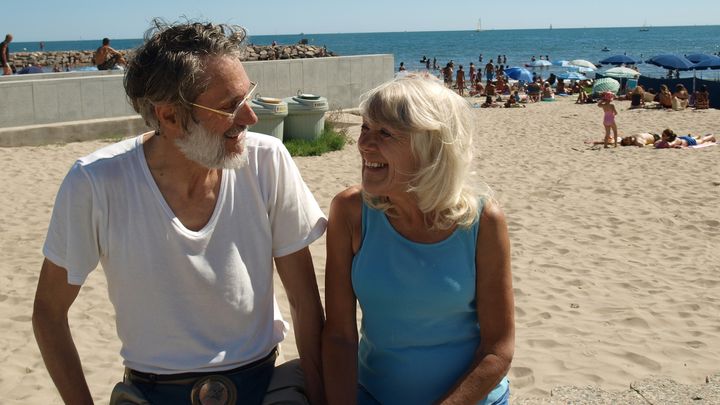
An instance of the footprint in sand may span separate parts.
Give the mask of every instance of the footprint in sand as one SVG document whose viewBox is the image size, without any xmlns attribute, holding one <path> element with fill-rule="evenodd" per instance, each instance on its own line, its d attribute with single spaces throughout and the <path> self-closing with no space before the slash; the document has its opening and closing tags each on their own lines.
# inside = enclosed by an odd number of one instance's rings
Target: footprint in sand
<svg viewBox="0 0 720 405">
<path fill-rule="evenodd" d="M 508 377 L 512 384 L 513 388 L 521 388 L 533 385 L 535 380 L 534 374 L 532 369 L 525 367 L 512 367 L 508 375 Z"/>
</svg>

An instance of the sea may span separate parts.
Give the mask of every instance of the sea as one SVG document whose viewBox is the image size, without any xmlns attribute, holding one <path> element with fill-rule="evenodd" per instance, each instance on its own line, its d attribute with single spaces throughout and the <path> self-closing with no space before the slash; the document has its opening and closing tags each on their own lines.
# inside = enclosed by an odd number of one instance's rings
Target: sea
<svg viewBox="0 0 720 405">
<path fill-rule="evenodd" d="M 534 57 L 538 59 L 547 57 L 551 61 L 582 59 L 595 63 L 609 56 L 623 54 L 642 61 L 659 54 L 674 54 L 687 55 L 695 53 L 720 54 L 720 26 L 710 26 L 587 28 L 562 29 L 558 28 L 497 30 L 362 33 L 267 35 L 250 36 L 249 42 L 258 45 L 270 45 L 274 40 L 279 44 L 294 44 L 304 39 L 313 45 L 324 46 L 337 55 L 394 54 L 396 70 L 401 61 L 408 70 L 425 70 L 425 64 L 420 62 L 424 57 L 437 60 L 438 65 L 443 66 L 451 60 L 457 65 L 464 64 L 466 71 L 471 62 L 483 66 L 491 60 L 497 64 L 499 54 L 506 60 L 505 66 L 525 66 Z M 95 50 L 102 42 L 98 39 L 74 41 L 44 41 L 44 51 Z M 649 64 L 642 63 L 637 66 L 643 75 L 653 77 L 663 77 L 668 73 L 665 69 Z M 116 49 L 131 49 L 142 43 L 142 38 L 132 39 L 111 39 L 111 45 Z M 11 52 L 40 50 L 40 42 L 12 42 Z M 720 77 L 720 71 L 697 71 L 698 77 L 705 75 L 705 79 L 715 80 Z M 543 76 L 563 72 L 566 68 L 553 66 L 537 72 Z M 693 72 L 681 72 L 681 77 L 692 77 Z M 602 66 L 600 71 L 612 66 Z"/>
</svg>

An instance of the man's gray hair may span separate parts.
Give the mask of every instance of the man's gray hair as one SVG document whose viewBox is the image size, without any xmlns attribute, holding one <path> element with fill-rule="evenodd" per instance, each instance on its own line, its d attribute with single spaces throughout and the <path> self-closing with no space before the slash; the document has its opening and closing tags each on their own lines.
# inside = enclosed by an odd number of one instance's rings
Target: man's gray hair
<svg viewBox="0 0 720 405">
<path fill-rule="evenodd" d="M 133 54 L 128 64 L 124 81 L 125 91 L 133 107 L 143 118 L 147 125 L 159 131 L 159 122 L 153 109 L 156 104 L 173 104 L 179 106 L 178 113 L 182 127 L 186 128 L 191 112 L 191 103 L 207 89 L 211 79 L 205 73 L 205 63 L 209 57 L 228 56 L 239 59 L 245 45 L 246 31 L 243 27 L 232 25 L 192 22 L 169 24 L 160 19 L 154 19 L 151 28 L 145 33 L 145 42 Z"/>
</svg>

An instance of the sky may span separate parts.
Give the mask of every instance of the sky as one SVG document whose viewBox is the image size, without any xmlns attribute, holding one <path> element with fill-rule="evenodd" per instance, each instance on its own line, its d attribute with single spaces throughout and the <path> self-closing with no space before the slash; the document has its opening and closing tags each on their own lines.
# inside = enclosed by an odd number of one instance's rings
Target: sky
<svg viewBox="0 0 720 405">
<path fill-rule="evenodd" d="M 574 1 L 536 0 L 495 1 L 479 0 L 360 0 L 356 1 L 336 0 L 128 0 L 37 0 L 27 3 L 17 0 L 2 0 L 3 4 L 0 13 L 0 33 L 12 33 L 16 42 L 82 40 L 99 39 L 105 37 L 118 39 L 141 38 L 153 17 L 161 17 L 171 22 L 185 17 L 194 20 L 238 24 L 246 27 L 251 35 L 376 32 L 475 30 L 480 19 L 483 29 L 502 29 L 565 28 L 641 26 L 720 25 L 720 1 L 716 0 L 633 0 Z"/>
</svg>

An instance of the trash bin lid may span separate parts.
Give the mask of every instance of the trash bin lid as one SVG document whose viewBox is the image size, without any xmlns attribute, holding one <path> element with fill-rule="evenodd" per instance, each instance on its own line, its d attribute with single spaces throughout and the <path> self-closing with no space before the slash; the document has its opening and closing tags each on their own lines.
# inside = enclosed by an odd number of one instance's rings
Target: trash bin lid
<svg viewBox="0 0 720 405">
<path fill-rule="evenodd" d="M 297 95 L 297 97 L 304 100 L 317 100 L 321 98 L 319 95 L 317 95 L 306 93 L 302 93 Z"/>
<path fill-rule="evenodd" d="M 301 98 L 300 96 L 292 96 L 282 100 L 288 103 L 288 108 L 292 110 L 328 110 L 328 103 L 327 98 L 319 96 L 315 96 L 318 98 L 312 99 Z"/>
<path fill-rule="evenodd" d="M 259 96 L 254 100 L 257 100 L 263 103 L 272 104 L 279 104 L 283 101 L 282 100 L 278 98 L 268 97 Z"/>
<path fill-rule="evenodd" d="M 270 103 L 262 100 L 266 98 L 261 98 L 259 99 L 252 99 L 250 103 L 251 108 L 256 114 L 261 115 L 287 115 L 288 109 L 288 104 L 279 99 L 272 99 Z M 277 102 L 273 101 L 277 100 Z"/>
</svg>

